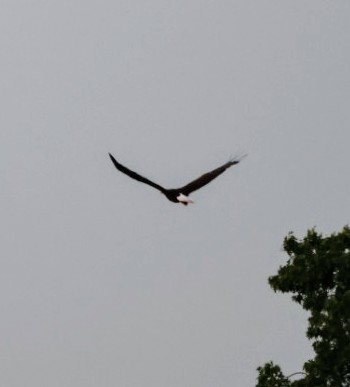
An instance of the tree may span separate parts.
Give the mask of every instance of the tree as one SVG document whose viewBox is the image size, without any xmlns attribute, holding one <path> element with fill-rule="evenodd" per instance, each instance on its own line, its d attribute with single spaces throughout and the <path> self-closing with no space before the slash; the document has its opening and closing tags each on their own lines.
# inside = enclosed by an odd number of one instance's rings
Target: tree
<svg viewBox="0 0 350 387">
<path fill-rule="evenodd" d="M 298 240 L 291 232 L 284 240 L 283 247 L 289 258 L 285 266 L 280 267 L 277 274 L 269 278 L 269 284 L 275 292 L 292 293 L 292 299 L 310 313 L 306 335 L 312 341 L 315 357 L 304 364 L 305 377 L 297 381 L 292 381 L 285 377 L 278 366 L 268 363 L 258 368 L 259 374 L 257 387 L 277 387 L 281 386 L 306 387 L 337 387 L 350 386 L 350 227 L 345 227 L 338 233 L 325 237 L 317 233 L 315 229 L 309 230 L 303 240 Z M 264 377 L 270 375 L 274 377 Z"/>
<path fill-rule="evenodd" d="M 256 387 L 286 387 L 290 386 L 289 380 L 283 374 L 280 367 L 272 362 L 264 364 L 264 367 L 258 367 L 259 374 L 258 378 L 258 382 Z"/>
</svg>

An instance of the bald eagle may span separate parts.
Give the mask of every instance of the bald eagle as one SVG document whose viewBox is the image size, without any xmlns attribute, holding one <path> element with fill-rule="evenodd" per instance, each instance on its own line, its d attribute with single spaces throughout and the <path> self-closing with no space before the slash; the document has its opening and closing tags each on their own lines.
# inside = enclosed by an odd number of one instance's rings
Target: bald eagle
<svg viewBox="0 0 350 387">
<path fill-rule="evenodd" d="M 217 177 L 230 167 L 239 163 L 245 155 L 237 158 L 234 158 L 217 168 L 213 170 L 202 175 L 196 179 L 181 188 L 169 189 L 164 188 L 148 179 L 129 169 L 121 164 L 109 153 L 109 155 L 115 167 L 120 171 L 132 178 L 136 180 L 144 183 L 149 185 L 158 190 L 165 195 L 167 199 L 175 203 L 181 203 L 187 205 L 194 202 L 188 197 L 190 193 L 199 189 L 207 184 Z"/>
</svg>

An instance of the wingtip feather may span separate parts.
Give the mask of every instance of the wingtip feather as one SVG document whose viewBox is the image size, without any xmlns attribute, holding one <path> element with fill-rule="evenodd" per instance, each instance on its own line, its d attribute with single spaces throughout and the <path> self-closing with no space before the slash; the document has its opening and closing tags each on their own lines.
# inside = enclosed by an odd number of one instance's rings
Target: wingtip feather
<svg viewBox="0 0 350 387">
<path fill-rule="evenodd" d="M 108 153 L 110 158 L 113 162 L 116 162 L 116 160 L 111 153 Z"/>
<path fill-rule="evenodd" d="M 233 164 L 230 165 L 236 164 L 240 162 L 246 157 L 247 157 L 247 153 L 246 153 L 236 156 L 230 158 L 229 162 Z"/>
</svg>

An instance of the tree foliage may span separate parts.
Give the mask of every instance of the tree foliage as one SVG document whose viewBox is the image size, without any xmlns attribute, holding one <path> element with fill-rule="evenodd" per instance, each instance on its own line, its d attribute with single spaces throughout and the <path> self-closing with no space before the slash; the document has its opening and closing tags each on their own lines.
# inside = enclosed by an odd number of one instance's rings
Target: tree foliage
<svg viewBox="0 0 350 387">
<path fill-rule="evenodd" d="M 264 364 L 264 367 L 258 367 L 259 376 L 258 377 L 258 382 L 256 387 L 267 387 L 265 386 L 274 387 L 286 387 L 290 386 L 289 380 L 284 376 L 282 372 L 280 367 L 272 362 Z"/>
<path fill-rule="evenodd" d="M 285 293 L 292 293 L 292 299 L 311 314 L 308 320 L 307 337 L 312 341 L 315 357 L 304 364 L 305 378 L 286 384 L 274 384 L 267 377 L 264 385 L 259 380 L 266 374 L 270 373 L 274 370 L 277 380 L 283 381 L 285 377 L 279 369 L 272 367 L 272 363 L 268 363 L 263 367 L 258 368 L 259 373 L 257 387 L 291 386 L 326 387 L 335 387 L 350 386 L 350 228 L 345 226 L 341 232 L 325 237 L 314 230 L 309 230 L 303 240 L 298 240 L 292 232 L 285 238 L 283 247 L 289 257 L 285 266 L 280 267 L 277 274 L 269 278 L 269 283 L 273 290 Z"/>
</svg>

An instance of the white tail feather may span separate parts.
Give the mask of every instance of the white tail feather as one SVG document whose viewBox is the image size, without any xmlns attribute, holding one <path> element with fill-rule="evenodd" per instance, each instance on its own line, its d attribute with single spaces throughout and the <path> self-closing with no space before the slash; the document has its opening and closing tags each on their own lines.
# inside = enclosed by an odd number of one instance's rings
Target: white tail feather
<svg viewBox="0 0 350 387">
<path fill-rule="evenodd" d="M 188 197 L 181 193 L 177 196 L 178 201 L 184 203 L 194 203 L 194 201 L 193 201 Z"/>
</svg>

